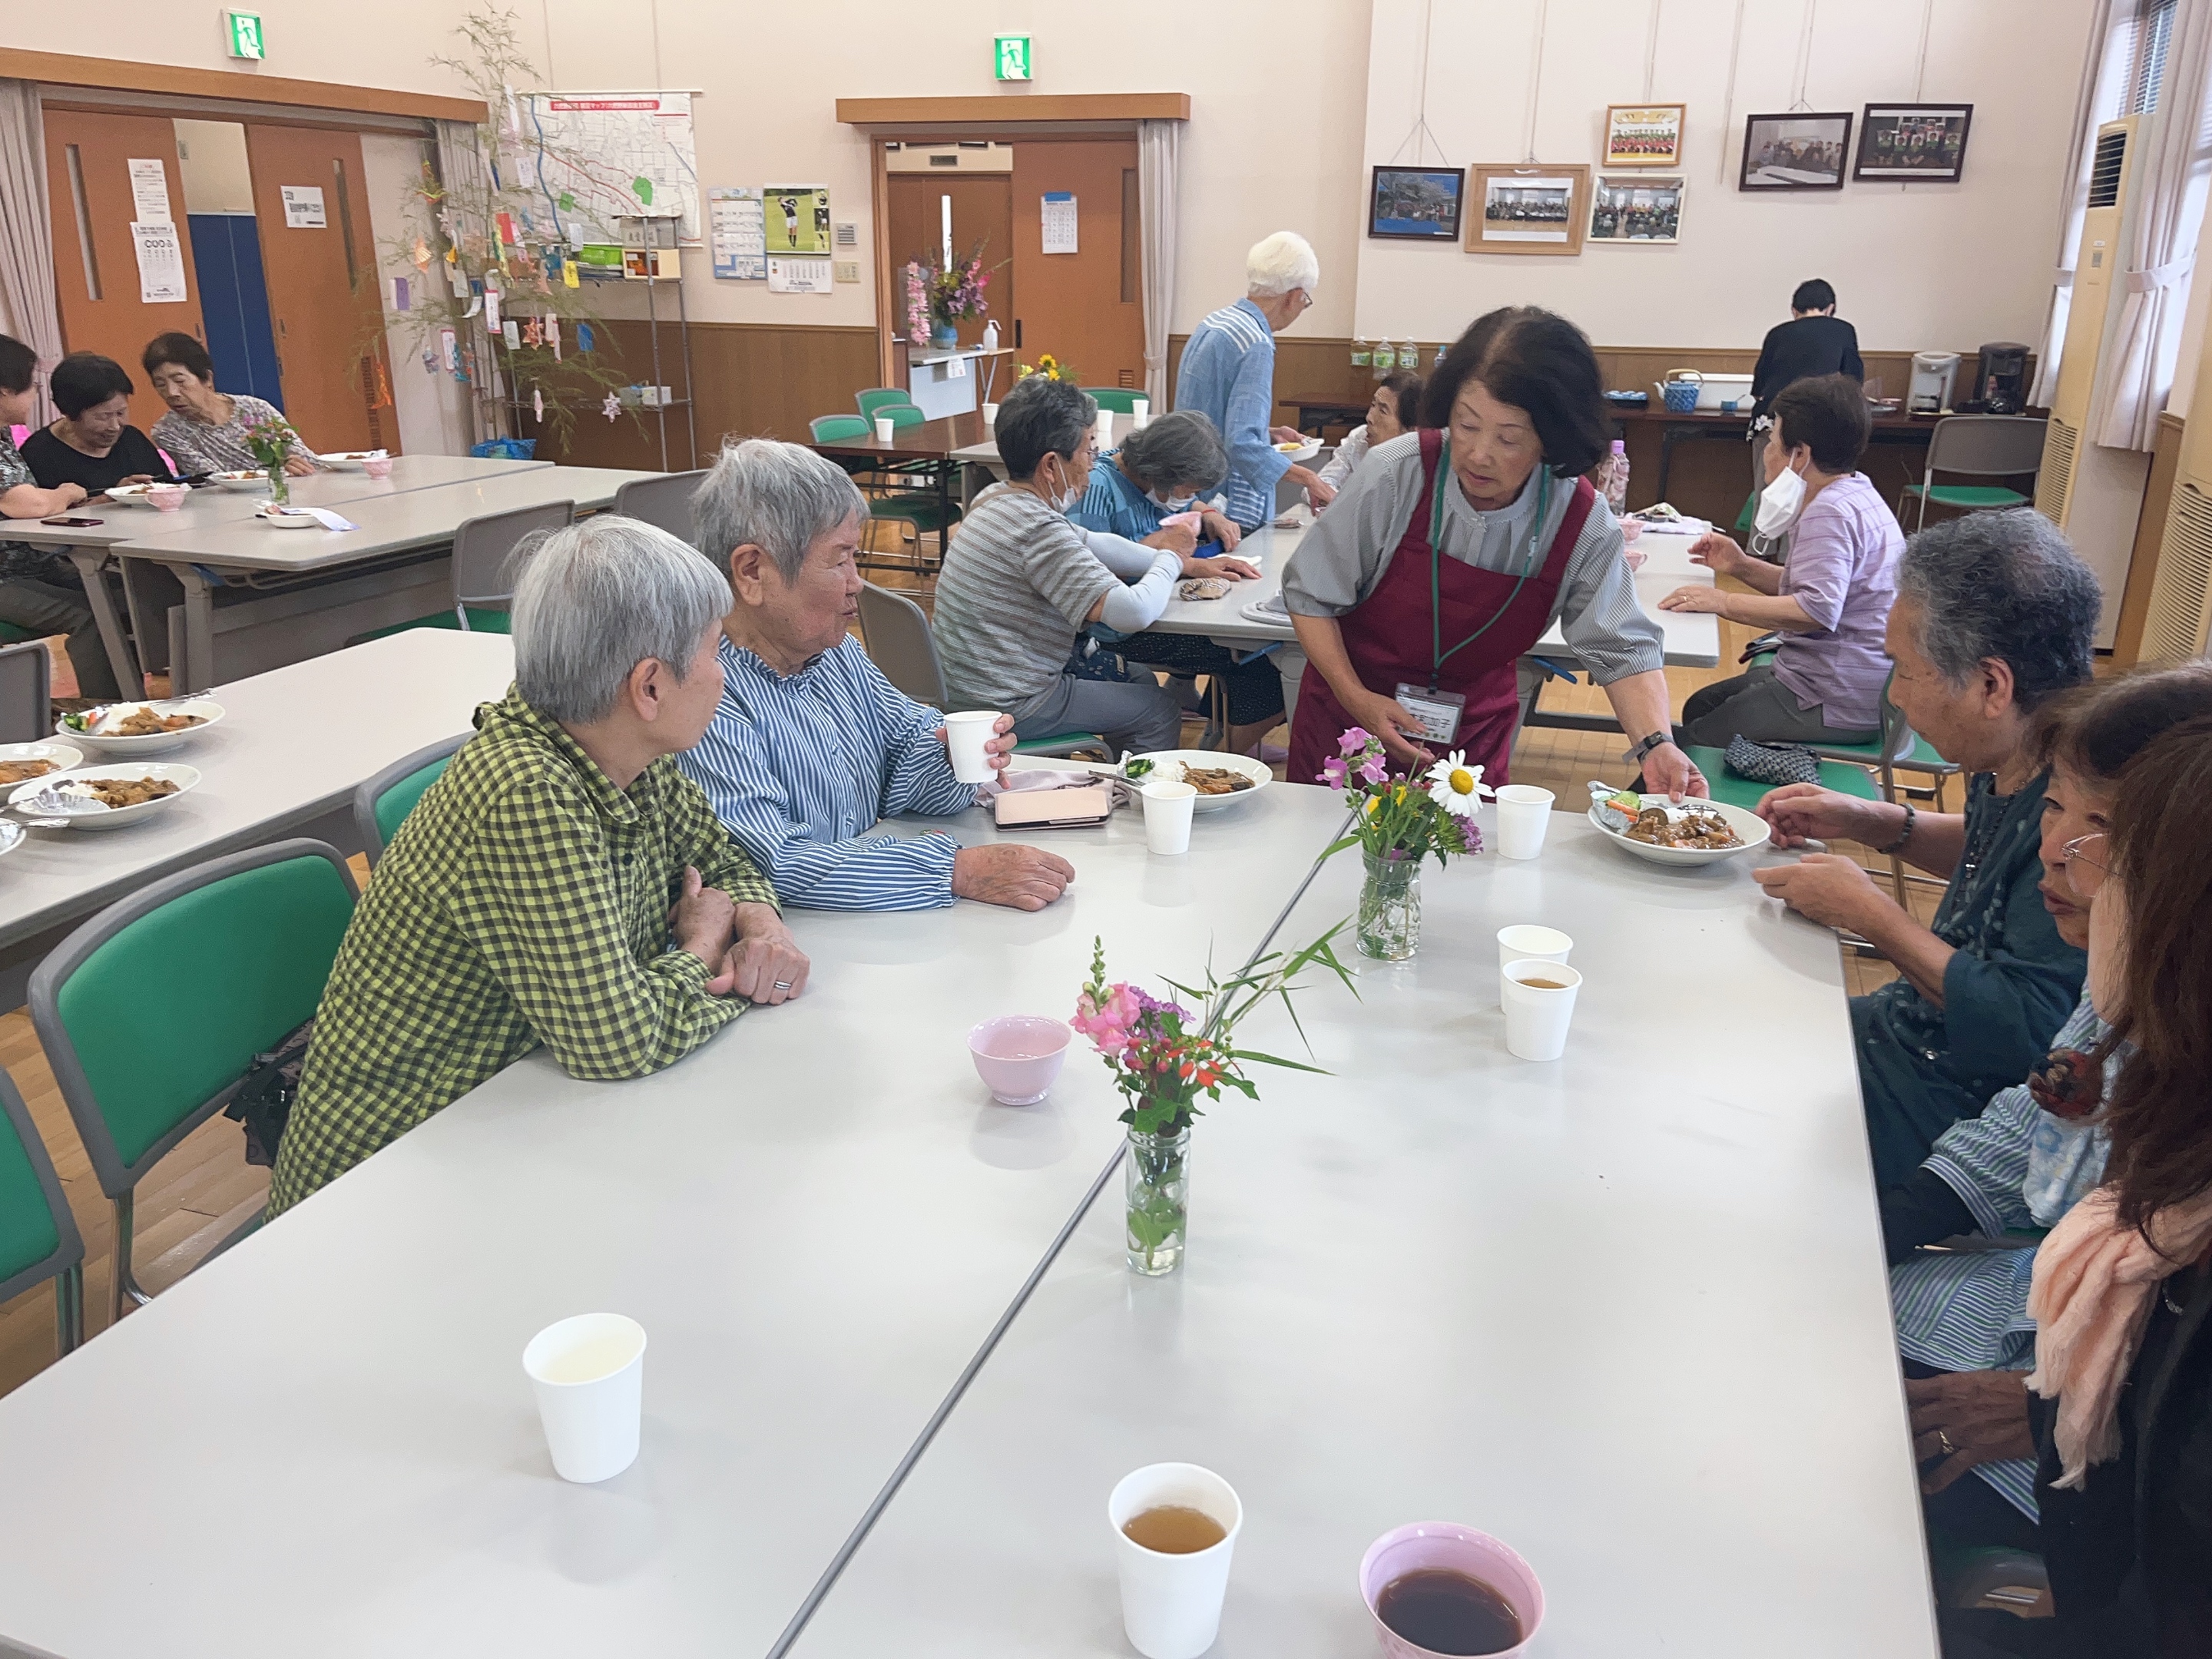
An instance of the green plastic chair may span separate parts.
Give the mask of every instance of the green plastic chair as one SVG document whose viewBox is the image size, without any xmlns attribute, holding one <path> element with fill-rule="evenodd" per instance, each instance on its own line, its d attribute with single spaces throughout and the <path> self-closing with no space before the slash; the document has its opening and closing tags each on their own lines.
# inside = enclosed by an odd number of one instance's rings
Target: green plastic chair
<svg viewBox="0 0 2212 1659">
<path fill-rule="evenodd" d="M 872 429 L 871 419 L 859 416 L 833 415 L 816 417 L 809 422 L 811 436 L 815 442 L 833 442 L 868 436 Z"/>
<path fill-rule="evenodd" d="M 54 1280 L 58 1352 L 65 1356 L 82 1340 L 82 1240 L 51 1158 L 19 1091 L 4 1070 L 0 1074 L 0 1303 L 50 1279 Z"/>
<path fill-rule="evenodd" d="M 934 708 L 945 708 L 950 700 L 927 616 L 911 598 L 866 581 L 859 600 L 864 646 L 881 672 L 899 691 Z M 1089 732 L 1070 731 L 1016 742 L 1014 752 L 1063 757 L 1089 744 L 1106 748 L 1103 736 Z"/>
<path fill-rule="evenodd" d="M 860 417 L 870 420 L 884 407 L 894 405 L 912 405 L 913 398 L 910 392 L 904 389 L 886 387 L 862 391 L 854 394 Z"/>
<path fill-rule="evenodd" d="M 373 868 L 421 797 L 442 775 L 451 759 L 471 734 L 463 734 L 426 747 L 391 763 L 357 787 L 352 805 L 356 830 L 366 855 Z"/>
<path fill-rule="evenodd" d="M 1931 502 L 1969 513 L 2029 505 L 2032 497 L 2008 488 L 1984 484 L 1936 484 L 1937 473 L 1968 477 L 2027 477 L 2039 472 L 2048 421 L 2033 416 L 1985 415 L 1949 416 L 1937 422 L 1930 434 L 1922 483 L 1905 486 L 1899 497 L 1897 514 L 1901 523 L 1908 502 L 1917 498 L 1918 510 L 1915 530 L 1924 528 L 1927 506 Z"/>
<path fill-rule="evenodd" d="M 574 501 L 568 501 L 479 515 L 463 521 L 455 529 L 450 556 L 454 603 L 450 609 L 358 635 L 354 642 L 422 628 L 507 635 L 511 629 L 509 610 L 515 577 L 524 559 L 516 557 L 519 548 L 538 533 L 556 531 L 574 522 Z"/>
<path fill-rule="evenodd" d="M 1777 786 L 1742 777 L 1726 768 L 1723 748 L 1691 745 L 1685 750 L 1706 780 L 1712 799 L 1745 809 L 1752 809 Z M 1872 775 L 1860 767 L 1838 763 L 1822 762 L 1820 768 L 1821 786 L 1856 798 L 1871 800 L 1880 799 Z"/>
<path fill-rule="evenodd" d="M 1135 400 L 1146 395 L 1142 390 L 1115 387 L 1092 387 L 1079 388 L 1096 400 L 1099 409 L 1122 414 L 1134 415 Z"/>
<path fill-rule="evenodd" d="M 928 418 L 920 408 L 910 402 L 878 405 L 872 418 L 890 418 L 895 430 L 906 427 L 923 423 Z"/>
<path fill-rule="evenodd" d="M 76 929 L 34 971 L 28 991 L 33 1024 L 115 1218 L 111 1317 L 150 1300 L 131 1271 L 135 1186 L 182 1139 L 225 1105 L 257 1058 L 313 1016 L 359 896 L 341 854 L 325 842 L 297 838 L 229 855 L 166 878 L 115 903 Z"/>
<path fill-rule="evenodd" d="M 43 639 L 34 639 L 0 647 L 0 742 L 30 742 L 44 740 L 52 736 L 53 717 L 51 702 L 51 663 Z"/>
<path fill-rule="evenodd" d="M 1871 769 L 1881 779 L 1881 799 L 1894 804 L 1898 793 L 1894 773 L 1899 770 L 1916 771 L 1940 779 L 1957 773 L 1961 769 L 1943 758 L 1923 736 L 1909 731 L 1900 712 L 1890 700 L 1889 690 L 1894 677 L 1893 666 L 1884 684 L 1881 700 L 1882 726 L 1881 737 L 1875 742 L 1855 744 L 1816 743 L 1807 745 L 1825 760 L 1833 760 Z M 1903 741 L 1909 734 L 1913 741 L 1908 749 Z"/>
</svg>

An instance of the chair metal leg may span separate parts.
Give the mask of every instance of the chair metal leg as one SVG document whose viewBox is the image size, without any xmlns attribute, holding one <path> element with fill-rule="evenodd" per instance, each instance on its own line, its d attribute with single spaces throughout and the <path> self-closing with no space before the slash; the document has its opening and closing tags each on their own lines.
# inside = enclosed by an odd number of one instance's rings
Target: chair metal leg
<svg viewBox="0 0 2212 1659">
<path fill-rule="evenodd" d="M 111 1291 L 110 1323 L 118 1322 L 132 1306 L 149 1304 L 152 1298 L 134 1279 L 131 1270 L 131 1251 L 133 1218 L 133 1194 L 127 1191 L 113 1200 L 116 1237 L 113 1247 Z"/>
<path fill-rule="evenodd" d="M 82 1264 L 79 1261 L 66 1269 L 53 1280 L 57 1322 L 57 1345 L 58 1355 L 68 1355 L 83 1340 L 83 1296 Z"/>
</svg>

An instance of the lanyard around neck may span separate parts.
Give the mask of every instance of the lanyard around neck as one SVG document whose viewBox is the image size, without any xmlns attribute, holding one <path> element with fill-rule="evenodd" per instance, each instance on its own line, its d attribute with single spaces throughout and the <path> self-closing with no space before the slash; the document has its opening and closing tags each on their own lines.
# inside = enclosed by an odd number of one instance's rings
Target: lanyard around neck
<svg viewBox="0 0 2212 1659">
<path fill-rule="evenodd" d="M 1538 497 L 1526 549 L 1515 583 L 1506 599 L 1485 623 L 1447 652 L 1441 643 L 1440 545 L 1444 511 L 1444 490 L 1452 476 L 1449 463 L 1449 440 L 1448 432 L 1442 441 L 1432 492 L 1431 517 L 1429 538 L 1431 564 L 1432 663 L 1431 688 L 1433 691 L 1444 661 L 1479 639 L 1511 609 L 1534 568 L 1536 550 L 1547 515 L 1551 472 L 1542 461 L 1539 462 Z"/>
</svg>

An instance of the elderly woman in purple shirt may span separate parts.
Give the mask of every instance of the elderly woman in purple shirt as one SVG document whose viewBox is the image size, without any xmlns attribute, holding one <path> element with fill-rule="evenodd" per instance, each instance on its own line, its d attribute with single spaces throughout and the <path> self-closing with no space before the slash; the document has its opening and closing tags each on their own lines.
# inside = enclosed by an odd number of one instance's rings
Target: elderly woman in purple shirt
<svg viewBox="0 0 2212 1659">
<path fill-rule="evenodd" d="M 1796 490 L 1779 482 L 1788 473 L 1802 482 L 1802 503 L 1788 532 L 1787 562 L 1779 567 L 1751 556 L 1724 534 L 1708 533 L 1692 547 L 1692 559 L 1759 591 L 1749 595 L 1699 585 L 1680 587 L 1660 602 L 1665 611 L 1714 612 L 1739 623 L 1779 631 L 1783 639 L 1771 661 L 1753 665 L 1749 672 L 1704 688 L 1688 698 L 1677 734 L 1686 744 L 1724 748 L 1737 735 L 1766 743 L 1853 744 L 1873 742 L 1880 736 L 1881 697 L 1890 668 L 1882 644 L 1905 543 L 1896 519 L 1871 481 L 1856 470 L 1871 433 L 1863 386 L 1841 374 L 1798 380 L 1776 396 L 1765 456 L 1769 487 L 1762 516 L 1774 517 L 1778 499 Z"/>
</svg>

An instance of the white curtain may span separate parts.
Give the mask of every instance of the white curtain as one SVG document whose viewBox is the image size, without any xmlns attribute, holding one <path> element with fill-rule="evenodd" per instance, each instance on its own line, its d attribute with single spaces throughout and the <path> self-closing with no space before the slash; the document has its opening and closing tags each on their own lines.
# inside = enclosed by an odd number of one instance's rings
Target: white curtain
<svg viewBox="0 0 2212 1659">
<path fill-rule="evenodd" d="M 51 368 L 64 353 L 56 295 L 54 252 L 47 192 L 41 100 L 36 83 L 0 79 L 0 331 L 29 345 L 38 355 L 41 368 Z M 33 425 L 51 418 L 42 385 Z"/>
<path fill-rule="evenodd" d="M 1182 123 L 1171 120 L 1145 120 L 1139 124 L 1139 173 L 1142 247 L 1141 290 L 1145 330 L 1146 392 L 1155 410 L 1166 410 L 1167 354 L 1174 311 L 1179 201 L 1179 155 Z"/>
<path fill-rule="evenodd" d="M 2212 73 L 2212 0 L 2179 0 L 2156 110 L 2137 138 L 2138 206 L 2124 240 L 2115 297 L 2122 305 L 2110 351 L 2104 358 L 2091 403 L 2090 428 L 2095 442 L 2111 448 L 2150 452 L 2172 385 L 2198 235 L 2203 222 L 2212 149 L 2208 149 L 2206 125 L 2207 73 Z"/>
<path fill-rule="evenodd" d="M 2061 187 L 2061 224 L 2051 299 L 2038 356 L 2038 374 L 2031 403 L 2047 408 L 2055 392 L 2071 300 L 2071 289 L 2094 159 L 2095 127 L 2121 112 L 2123 86 L 2132 52 L 2134 0 L 2094 0 L 2072 127 L 2069 157 Z"/>
</svg>

